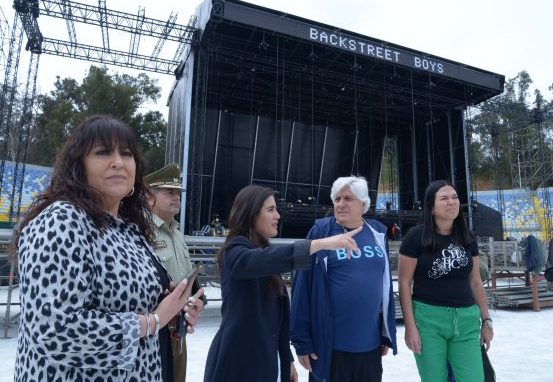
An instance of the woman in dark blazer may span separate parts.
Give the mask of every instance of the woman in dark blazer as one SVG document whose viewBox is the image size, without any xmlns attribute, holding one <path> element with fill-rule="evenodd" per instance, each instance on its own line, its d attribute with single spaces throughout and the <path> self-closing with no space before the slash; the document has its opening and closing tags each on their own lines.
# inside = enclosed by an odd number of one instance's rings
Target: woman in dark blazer
<svg viewBox="0 0 553 382">
<path fill-rule="evenodd" d="M 346 248 L 350 251 L 359 249 L 352 238 L 360 229 L 318 240 L 299 240 L 292 244 L 269 248 L 268 240 L 278 234 L 278 223 L 280 216 L 277 211 L 273 190 L 257 186 L 247 186 L 237 194 L 230 212 L 229 231 L 225 244 L 218 254 L 217 259 L 220 269 L 222 297 L 222 322 L 209 350 L 203 382 L 228 382 L 233 381 L 276 382 L 280 374 L 280 381 L 298 381 L 289 342 L 289 297 L 280 273 L 287 272 L 293 269 L 310 267 L 311 255 L 319 250 Z"/>
</svg>

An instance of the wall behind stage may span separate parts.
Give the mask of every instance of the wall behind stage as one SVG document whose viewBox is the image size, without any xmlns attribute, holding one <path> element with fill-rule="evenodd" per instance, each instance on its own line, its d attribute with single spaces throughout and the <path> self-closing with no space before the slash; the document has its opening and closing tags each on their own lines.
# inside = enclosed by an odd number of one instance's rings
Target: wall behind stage
<svg viewBox="0 0 553 382">
<path fill-rule="evenodd" d="M 381 162 L 384 136 L 382 130 L 365 126 L 358 132 L 358 152 L 354 155 L 355 129 L 351 124 L 342 124 L 337 121 L 329 125 L 311 124 L 290 119 L 276 119 L 266 116 L 249 115 L 223 110 L 209 109 L 204 113 L 205 119 L 196 123 L 191 139 L 191 148 L 196 147 L 196 153 L 190 157 L 188 188 L 195 187 L 198 191 L 196 197 L 188 195 L 187 210 L 198 208 L 195 212 L 200 218 L 200 226 L 209 223 L 214 213 L 223 218 L 227 217 L 234 197 L 241 188 L 249 184 L 255 184 L 273 188 L 277 193 L 276 197 L 279 202 L 287 202 L 330 205 L 329 193 L 333 181 L 340 176 L 348 176 L 354 172 L 367 178 L 370 189 L 377 189 Z M 200 229 L 193 225 L 191 230 Z"/>
</svg>

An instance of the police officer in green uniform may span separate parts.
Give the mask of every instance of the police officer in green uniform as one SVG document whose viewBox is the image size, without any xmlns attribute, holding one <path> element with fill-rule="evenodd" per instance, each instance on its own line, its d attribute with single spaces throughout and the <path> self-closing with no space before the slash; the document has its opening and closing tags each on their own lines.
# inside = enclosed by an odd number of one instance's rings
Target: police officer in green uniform
<svg viewBox="0 0 553 382">
<path fill-rule="evenodd" d="M 149 203 L 153 213 L 152 218 L 154 223 L 156 252 L 173 280 L 180 280 L 187 276 L 192 270 L 192 265 L 188 248 L 184 240 L 184 236 L 178 228 L 178 223 L 175 219 L 181 208 L 181 194 L 183 190 L 180 180 L 180 170 L 178 164 L 170 164 L 148 175 L 144 179 L 154 197 Z M 185 337 L 181 339 L 172 334 L 172 343 L 174 378 L 174 382 L 184 382 L 186 378 L 186 367 L 187 359 Z M 199 289 L 199 283 L 193 286 L 193 294 Z M 202 296 L 202 304 L 206 303 L 205 297 Z"/>
</svg>

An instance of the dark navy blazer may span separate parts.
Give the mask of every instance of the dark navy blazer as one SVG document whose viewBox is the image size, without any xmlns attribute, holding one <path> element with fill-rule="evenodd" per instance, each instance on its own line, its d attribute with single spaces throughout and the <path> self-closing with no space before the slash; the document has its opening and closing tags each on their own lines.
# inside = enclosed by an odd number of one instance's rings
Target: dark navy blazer
<svg viewBox="0 0 553 382">
<path fill-rule="evenodd" d="M 288 294 L 285 287 L 281 296 L 269 291 L 267 284 L 272 275 L 289 271 L 295 268 L 310 268 L 311 259 L 309 252 L 309 241 L 301 240 L 293 244 L 275 247 L 257 248 L 245 237 L 240 236 L 231 240 L 222 257 L 221 274 L 222 308 L 222 323 L 209 349 L 204 378 L 204 382 L 246 381 L 251 382 L 276 382 L 279 370 L 279 360 L 282 381 L 290 381 L 290 364 L 293 360 L 289 339 L 289 316 L 290 310 Z"/>
</svg>

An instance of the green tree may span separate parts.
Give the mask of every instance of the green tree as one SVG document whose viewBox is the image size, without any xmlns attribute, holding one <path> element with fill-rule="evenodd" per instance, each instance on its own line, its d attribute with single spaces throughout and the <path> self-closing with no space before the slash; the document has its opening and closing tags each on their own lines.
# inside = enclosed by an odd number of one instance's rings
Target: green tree
<svg viewBox="0 0 553 382">
<path fill-rule="evenodd" d="M 154 171 L 164 166 L 165 162 L 165 147 L 167 123 L 160 112 L 156 111 L 151 111 L 144 114 L 137 114 L 131 119 L 130 124 L 135 130 L 146 161 L 147 167 L 146 169 L 147 173 Z"/>
<path fill-rule="evenodd" d="M 71 131 L 86 117 L 93 114 L 110 114 L 125 121 L 134 129 L 147 162 L 147 171 L 152 171 L 162 166 L 164 162 L 165 141 L 167 124 L 162 115 L 158 111 L 139 112 L 145 103 L 158 101 L 160 94 L 160 89 L 157 85 L 157 81 L 149 78 L 147 74 L 141 73 L 135 77 L 124 74 L 110 74 L 106 67 L 91 66 L 81 84 L 74 79 L 57 77 L 54 90 L 47 95 L 39 95 L 38 102 L 40 111 L 37 117 L 37 121 L 30 145 L 28 161 L 35 164 L 51 166 L 57 152 L 64 142 Z"/>
<path fill-rule="evenodd" d="M 468 119 L 467 123 L 472 132 L 472 140 L 470 149 L 473 174 L 477 184 L 490 184 L 489 179 L 495 179 L 490 185 L 494 188 L 530 187 L 534 188 L 540 186 L 531 180 L 531 177 L 538 178 L 539 173 L 546 174 L 552 172 L 543 168 L 543 159 L 552 157 L 551 143 L 553 128 L 553 101 L 548 101 L 544 98 L 539 90 L 535 90 L 533 100 L 529 91 L 532 81 L 530 75 L 525 71 L 521 71 L 517 76 L 506 81 L 504 93 L 484 102 L 480 105 L 476 114 Z"/>
</svg>

